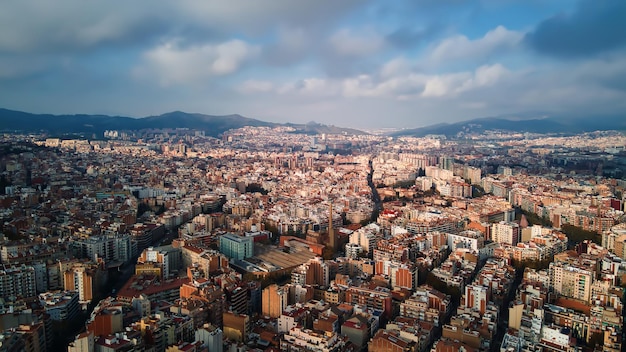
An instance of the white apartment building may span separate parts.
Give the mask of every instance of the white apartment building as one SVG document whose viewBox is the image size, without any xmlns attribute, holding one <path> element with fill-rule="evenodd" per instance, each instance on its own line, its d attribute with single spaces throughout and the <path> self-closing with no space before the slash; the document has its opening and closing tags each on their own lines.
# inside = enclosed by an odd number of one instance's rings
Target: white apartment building
<svg viewBox="0 0 626 352">
<path fill-rule="evenodd" d="M 579 268 L 566 263 L 558 262 L 551 262 L 549 268 L 550 284 L 554 292 L 558 293 L 564 296 L 573 298 L 587 302 L 589 302 L 590 298 L 594 275 L 591 271 Z"/>
<path fill-rule="evenodd" d="M 492 241 L 499 243 L 504 243 L 512 245 L 515 245 L 519 242 L 521 233 L 521 229 L 517 223 L 512 222 L 508 222 L 500 221 L 502 222 L 492 224 L 491 233 L 491 237 Z"/>
</svg>

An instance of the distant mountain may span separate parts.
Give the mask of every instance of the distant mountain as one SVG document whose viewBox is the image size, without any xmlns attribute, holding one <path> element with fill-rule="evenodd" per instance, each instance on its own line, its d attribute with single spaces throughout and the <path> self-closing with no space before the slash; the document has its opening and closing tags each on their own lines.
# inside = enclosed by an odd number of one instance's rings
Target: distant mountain
<svg viewBox="0 0 626 352">
<path fill-rule="evenodd" d="M 259 127 L 263 126 L 272 127 L 282 125 L 244 117 L 236 114 L 232 115 L 217 116 L 177 111 L 163 114 L 158 116 L 152 116 L 141 118 L 101 115 L 66 115 L 34 114 L 0 108 L 0 131 L 16 131 L 29 133 L 36 132 L 46 132 L 52 135 L 78 134 L 89 136 L 93 134 L 100 136 L 107 130 L 133 131 L 147 129 L 186 128 L 205 131 L 207 135 L 216 137 L 228 130 L 249 126 Z M 360 131 L 310 123 L 308 124 L 286 124 L 296 129 L 297 133 L 315 134 L 319 133 L 336 134 L 366 134 Z"/>
<path fill-rule="evenodd" d="M 480 118 L 448 124 L 444 123 L 413 129 L 407 129 L 391 133 L 390 136 L 410 136 L 421 137 L 432 134 L 453 137 L 467 134 L 498 130 L 503 131 L 538 133 L 560 133 L 567 134 L 611 130 L 626 130 L 626 115 L 610 115 L 582 117 L 572 117 L 564 116 L 531 114 L 531 115 L 518 114 L 514 115 Z"/>
<path fill-rule="evenodd" d="M 297 124 L 287 123 L 286 126 L 292 127 L 296 129 L 296 133 L 309 134 L 337 134 L 360 135 L 368 134 L 359 130 L 348 128 L 344 128 L 331 125 L 325 125 L 318 123 L 314 122 L 310 122 L 306 124 Z"/>
</svg>

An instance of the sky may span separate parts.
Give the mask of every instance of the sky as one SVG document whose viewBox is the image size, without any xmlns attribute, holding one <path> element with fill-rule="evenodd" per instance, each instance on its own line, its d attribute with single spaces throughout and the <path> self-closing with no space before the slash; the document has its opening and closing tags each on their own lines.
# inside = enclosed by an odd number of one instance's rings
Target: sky
<svg viewBox="0 0 626 352">
<path fill-rule="evenodd" d="M 143 117 L 177 110 L 215 115 L 238 114 L 266 121 L 304 123 L 312 121 L 344 127 L 367 128 L 412 128 L 489 116 L 531 116 L 592 117 L 604 114 L 626 114 L 626 0 L 392 0 L 378 1 L 356 0 L 135 0 L 131 1 L 37 0 L 6 0 L 0 12 L 0 107 L 36 113 L 70 114 L 81 113 Z"/>
</svg>

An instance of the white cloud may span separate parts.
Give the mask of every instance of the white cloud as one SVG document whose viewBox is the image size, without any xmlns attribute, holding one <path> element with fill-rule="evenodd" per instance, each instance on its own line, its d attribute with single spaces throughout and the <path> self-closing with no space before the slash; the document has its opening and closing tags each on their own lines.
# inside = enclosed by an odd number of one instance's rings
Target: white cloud
<svg viewBox="0 0 626 352">
<path fill-rule="evenodd" d="M 248 60 L 258 54 L 259 48 L 236 39 L 215 45 L 211 44 L 183 47 L 176 40 L 167 42 L 149 51 L 144 54 L 145 66 L 138 68 L 138 74 L 143 75 L 154 75 L 162 85 L 181 84 L 201 81 L 209 77 L 232 74 L 236 71 Z"/>
<path fill-rule="evenodd" d="M 376 77 L 369 75 L 361 75 L 343 80 L 343 95 L 347 97 L 381 97 L 405 100 L 424 98 L 452 97 L 464 92 L 468 92 L 479 88 L 492 86 L 511 75 L 510 71 L 500 64 L 480 66 L 475 71 L 464 71 L 439 74 L 425 74 L 400 70 L 394 75 L 390 74 L 394 71 L 389 69 L 390 65 L 386 64 L 381 67 L 380 74 Z"/>
<path fill-rule="evenodd" d="M 402 74 L 409 73 L 410 69 L 410 64 L 406 58 L 402 57 L 398 57 L 391 60 L 383 64 L 382 69 L 381 67 L 380 73 L 381 77 L 385 78 L 392 77 Z"/>
<path fill-rule="evenodd" d="M 487 58 L 495 52 L 503 50 L 511 49 L 518 45 L 523 38 L 524 34 L 520 32 L 509 30 L 502 26 L 499 26 L 488 32 L 481 38 L 471 40 L 467 37 L 463 35 L 458 35 L 445 39 L 433 48 L 430 54 L 429 60 L 433 63 L 449 62 L 459 60 L 467 61 L 473 59 Z"/>
<path fill-rule="evenodd" d="M 470 71 L 435 75 L 429 78 L 422 94 L 423 97 L 448 97 L 457 95 L 461 93 L 495 85 L 510 75 L 510 71 L 500 64 L 480 66 L 472 72 Z"/>
<path fill-rule="evenodd" d="M 511 74 L 511 72 L 499 63 L 492 65 L 484 65 L 479 67 L 474 71 L 473 75 L 464 81 L 461 86 L 456 88 L 456 92 L 461 92 L 471 90 L 477 88 L 491 86 L 497 83 Z"/>
<path fill-rule="evenodd" d="M 378 94 L 376 89 L 376 85 L 373 81 L 371 76 L 367 75 L 360 75 L 358 76 L 345 79 L 342 83 L 342 92 L 345 97 L 368 97 L 377 96 Z"/>
<path fill-rule="evenodd" d="M 460 87 L 464 85 L 467 81 L 471 79 L 471 74 L 464 72 L 463 73 L 445 74 L 432 76 L 426 83 L 423 91 L 421 95 L 427 98 L 448 96 L 456 93 Z"/>
</svg>

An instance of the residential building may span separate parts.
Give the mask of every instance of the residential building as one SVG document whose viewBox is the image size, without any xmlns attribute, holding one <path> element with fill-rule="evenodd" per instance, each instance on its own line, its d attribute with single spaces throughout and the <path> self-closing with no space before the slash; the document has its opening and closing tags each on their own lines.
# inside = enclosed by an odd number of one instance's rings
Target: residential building
<svg viewBox="0 0 626 352">
<path fill-rule="evenodd" d="M 234 234 L 229 233 L 224 235 L 220 236 L 219 243 L 220 252 L 227 256 L 228 258 L 242 260 L 250 257 L 254 255 L 254 243 L 252 237 L 238 236 Z"/>
</svg>

